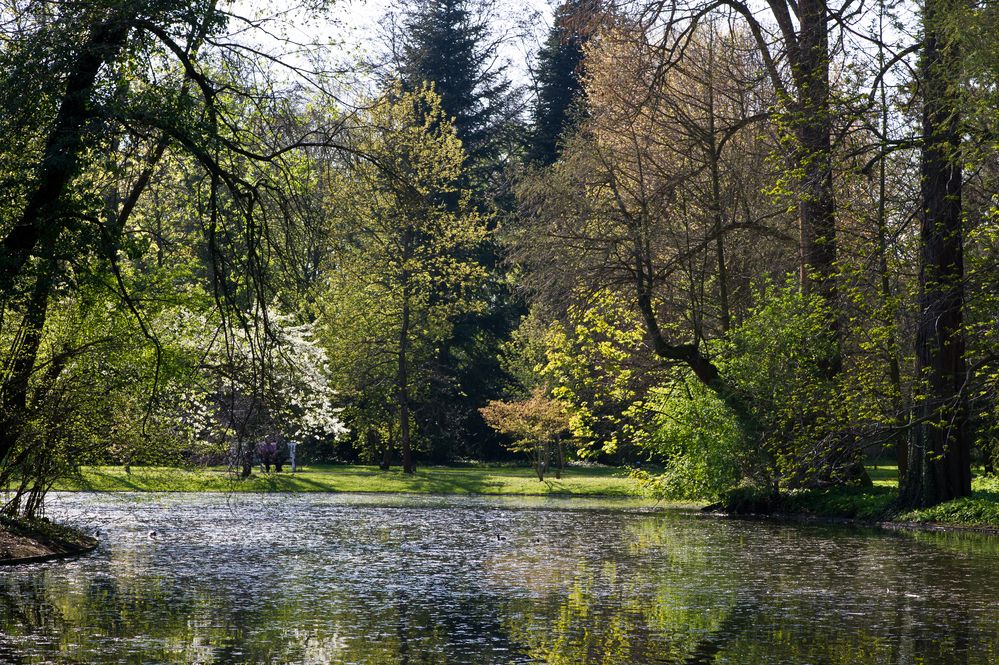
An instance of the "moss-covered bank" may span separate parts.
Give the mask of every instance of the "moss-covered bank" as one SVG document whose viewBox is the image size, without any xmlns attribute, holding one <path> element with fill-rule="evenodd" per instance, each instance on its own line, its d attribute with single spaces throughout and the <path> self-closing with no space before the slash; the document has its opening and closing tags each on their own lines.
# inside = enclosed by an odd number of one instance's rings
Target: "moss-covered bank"
<svg viewBox="0 0 999 665">
<path fill-rule="evenodd" d="M 973 479 L 973 496 L 947 502 L 926 509 L 906 510 L 898 508 L 898 489 L 896 468 L 891 466 L 873 466 L 868 469 L 873 481 L 872 487 L 839 487 L 804 490 L 780 496 L 775 501 L 743 489 L 732 493 L 725 501 L 723 508 L 732 514 L 768 514 L 791 517 L 847 519 L 890 526 L 918 526 L 983 530 L 990 531 L 999 530 L 999 478 L 979 475 Z"/>
<path fill-rule="evenodd" d="M 18 520 L 7 517 L 0 517 L 0 565 L 6 565 L 45 561 L 89 552 L 97 546 L 97 540 L 70 527 L 54 523 L 44 519 Z"/>
</svg>

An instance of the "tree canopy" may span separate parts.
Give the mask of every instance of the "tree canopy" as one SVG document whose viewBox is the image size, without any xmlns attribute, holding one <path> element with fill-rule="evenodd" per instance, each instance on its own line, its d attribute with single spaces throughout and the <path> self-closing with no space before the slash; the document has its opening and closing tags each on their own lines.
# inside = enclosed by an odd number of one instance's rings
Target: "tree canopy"
<svg viewBox="0 0 999 665">
<path fill-rule="evenodd" d="M 418 463 L 510 460 L 527 451 L 540 477 L 567 460 L 631 466 L 659 496 L 717 498 L 748 488 L 770 498 L 802 489 L 868 483 L 863 461 L 890 455 L 900 466 L 900 505 L 925 506 L 969 495 L 973 473 L 994 473 L 999 463 L 997 126 L 997 12 L 991 4 L 798 2 L 562 2 L 546 27 L 500 22 L 498 5 L 476 0 L 408 0 L 386 46 L 391 63 L 373 74 L 343 47 L 297 37 L 326 11 L 309 3 L 280 9 L 171 0 L 11 1 L 0 12 L 0 478 L 9 514 L 34 515 L 54 481 L 87 464 L 222 465 L 239 478 L 284 462 L 292 445 L 308 459 L 400 464 L 411 473 Z M 511 65 L 510 48 L 529 52 L 529 67 Z"/>
</svg>

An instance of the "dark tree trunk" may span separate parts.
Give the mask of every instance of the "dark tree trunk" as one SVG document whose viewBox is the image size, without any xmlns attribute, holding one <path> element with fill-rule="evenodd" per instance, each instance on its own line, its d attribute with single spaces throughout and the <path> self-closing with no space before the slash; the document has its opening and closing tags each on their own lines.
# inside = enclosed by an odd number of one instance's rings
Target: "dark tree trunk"
<svg viewBox="0 0 999 665">
<path fill-rule="evenodd" d="M 543 447 L 539 445 L 536 445 L 533 452 L 532 465 L 536 475 L 540 481 L 544 481 L 544 476 L 545 470 L 543 464 Z"/>
<path fill-rule="evenodd" d="M 390 436 L 385 439 L 383 450 L 382 460 L 379 465 L 380 470 L 386 471 L 391 468 L 392 454 L 392 438 Z"/>
<path fill-rule="evenodd" d="M 30 377 L 35 364 L 47 313 L 48 298 L 56 266 L 52 258 L 64 223 L 58 219 L 65 191 L 78 169 L 87 123 L 92 117 L 91 99 L 96 79 L 102 66 L 116 56 L 124 45 L 128 31 L 128 23 L 117 16 L 95 26 L 76 61 L 76 67 L 70 74 L 37 171 L 36 184 L 15 224 L 0 242 L 0 301 L 6 300 L 15 289 L 15 280 L 34 253 L 44 259 L 33 285 L 22 323 L 22 340 L 2 388 L 0 424 L 0 465 L 4 462 L 19 437 L 26 415 Z"/>
<path fill-rule="evenodd" d="M 410 431 L 410 409 L 408 387 L 408 357 L 410 314 L 408 275 L 403 275 L 403 285 L 402 320 L 400 330 L 397 385 L 398 391 L 401 446 L 403 471 L 408 474 L 415 473 L 415 468 L 412 458 Z"/>
<path fill-rule="evenodd" d="M 959 124 L 960 99 L 957 90 L 959 65 L 958 44 L 946 37 L 942 22 L 952 15 L 954 6 L 949 0 L 928 0 L 924 8 L 924 48 L 921 69 L 923 100 L 923 140 L 921 165 L 920 276 L 919 320 L 916 344 L 917 389 L 914 436 L 909 451 L 909 465 L 902 499 L 909 506 L 927 506 L 971 494 L 970 449 L 966 397 L 963 387 L 967 377 L 963 331 L 963 258 L 961 138 Z"/>
<path fill-rule="evenodd" d="M 9 371 L 0 389 L 0 469 L 4 467 L 22 432 L 28 413 L 31 377 L 34 372 L 47 315 L 47 308 L 55 270 L 55 262 L 50 260 L 41 266 L 25 309 L 19 333 L 20 343 L 13 348 Z"/>
<path fill-rule="evenodd" d="M 799 24 L 797 48 L 791 48 L 792 73 L 798 97 L 793 120 L 798 142 L 797 166 L 802 174 L 799 209 L 800 237 L 800 282 L 804 293 L 815 292 L 833 309 L 836 301 L 835 266 L 837 252 L 831 146 L 832 120 L 829 101 L 829 56 L 827 8 L 824 0 L 800 0 L 797 5 Z M 827 375 L 834 376 L 841 368 L 840 353 L 827 361 Z M 840 336 L 837 318 L 833 313 L 828 323 L 838 341 Z"/>
<path fill-rule="evenodd" d="M 698 380 L 717 394 L 733 412 L 737 418 L 744 433 L 752 437 L 758 430 L 756 419 L 752 413 L 749 400 L 722 378 L 717 366 L 702 354 L 697 345 L 691 344 L 674 345 L 667 342 L 661 331 L 652 303 L 651 293 L 640 289 L 637 299 L 647 334 L 651 339 L 655 353 L 662 361 L 683 363 L 690 369 Z"/>
<path fill-rule="evenodd" d="M 243 462 L 240 477 L 244 479 L 249 477 L 252 472 L 252 464 L 248 461 Z"/>
<path fill-rule="evenodd" d="M 84 137 L 88 122 L 93 118 L 92 99 L 93 89 L 101 68 L 116 57 L 124 46 L 129 30 L 128 20 L 116 14 L 93 28 L 76 61 L 75 69 L 71 72 L 37 172 L 37 184 L 29 196 L 23 211 L 10 231 L 0 242 L 0 297 L 7 297 L 13 289 L 15 279 L 39 245 L 54 247 L 56 239 L 63 229 L 63 222 L 57 220 L 66 189 L 77 172 L 81 155 L 84 149 Z"/>
<path fill-rule="evenodd" d="M 564 453 L 563 446 L 561 438 L 556 443 L 557 447 L 556 452 L 557 452 L 557 456 L 556 479 L 561 479 L 562 473 L 564 469 Z"/>
</svg>

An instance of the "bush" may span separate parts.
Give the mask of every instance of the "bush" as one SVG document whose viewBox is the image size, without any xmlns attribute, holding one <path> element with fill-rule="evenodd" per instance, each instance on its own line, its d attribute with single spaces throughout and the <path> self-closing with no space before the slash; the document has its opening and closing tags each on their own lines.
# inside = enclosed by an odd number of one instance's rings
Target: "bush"
<svg viewBox="0 0 999 665">
<path fill-rule="evenodd" d="M 735 418 L 718 396 L 700 383 L 687 371 L 678 370 L 679 378 L 670 386 L 651 391 L 648 401 L 640 406 L 650 424 L 640 441 L 642 447 L 654 460 L 663 464 L 663 473 L 655 474 L 639 471 L 634 474 L 649 492 L 660 499 L 679 499 L 718 498 L 727 490 L 738 483 L 746 472 L 746 446 Z"/>
</svg>

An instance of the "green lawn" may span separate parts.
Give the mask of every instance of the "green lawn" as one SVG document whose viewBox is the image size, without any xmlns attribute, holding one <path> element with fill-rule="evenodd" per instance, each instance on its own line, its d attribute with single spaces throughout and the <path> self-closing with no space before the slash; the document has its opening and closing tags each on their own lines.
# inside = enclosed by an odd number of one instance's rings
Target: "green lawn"
<svg viewBox="0 0 999 665">
<path fill-rule="evenodd" d="M 414 475 L 406 475 L 398 468 L 385 472 L 374 466 L 348 465 L 303 466 L 297 473 L 264 474 L 256 470 L 250 478 L 240 481 L 223 468 L 185 469 L 165 467 L 133 467 L 129 475 L 120 467 L 84 467 L 78 477 L 65 479 L 56 485 L 56 490 L 113 491 L 305 492 L 353 492 L 517 495 L 561 495 L 603 497 L 641 497 L 641 490 L 625 469 L 606 467 L 575 467 L 567 469 L 559 481 L 552 477 L 541 483 L 529 468 L 511 466 L 477 465 L 462 467 L 420 467 Z M 979 476 L 974 479 L 972 497 L 942 504 L 929 509 L 899 513 L 895 508 L 897 496 L 897 470 L 892 465 L 870 465 L 868 469 L 874 483 L 873 488 L 838 488 L 802 491 L 788 495 L 783 511 L 827 517 L 844 517 L 864 520 L 930 523 L 954 526 L 999 528 L 999 479 Z M 683 503 L 683 507 L 697 507 L 698 503 Z"/>
<path fill-rule="evenodd" d="M 974 477 L 972 487 L 974 493 L 971 497 L 952 501 L 926 509 L 899 512 L 895 506 L 898 495 L 897 467 L 890 465 L 870 465 L 868 470 L 874 483 L 874 488 L 839 488 L 803 491 L 792 495 L 788 498 L 788 511 L 793 512 L 870 520 L 925 523 L 951 526 L 999 528 L 999 479 L 980 475 Z"/>
<path fill-rule="evenodd" d="M 347 465 L 303 466 L 294 476 L 289 472 L 265 474 L 256 469 L 251 477 L 241 481 L 222 468 L 184 469 L 164 467 L 133 467 L 128 475 L 122 467 L 84 467 L 78 477 L 64 479 L 54 488 L 60 490 L 113 491 L 313 492 L 352 492 L 522 495 L 639 496 L 640 492 L 636 482 L 629 478 L 626 470 L 607 467 L 575 467 L 567 469 L 560 480 L 550 477 L 543 482 L 538 480 L 531 469 L 511 466 L 419 467 L 414 475 L 407 475 L 397 468 L 386 472 L 374 466 Z"/>
</svg>

